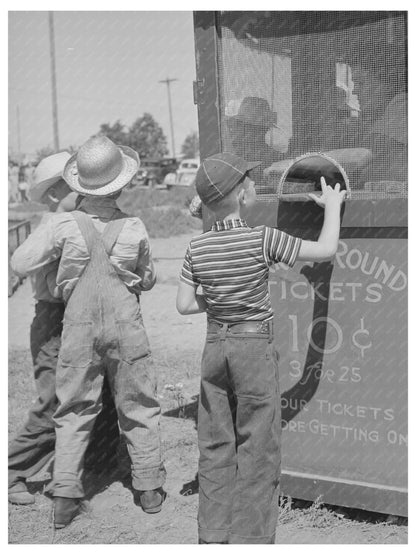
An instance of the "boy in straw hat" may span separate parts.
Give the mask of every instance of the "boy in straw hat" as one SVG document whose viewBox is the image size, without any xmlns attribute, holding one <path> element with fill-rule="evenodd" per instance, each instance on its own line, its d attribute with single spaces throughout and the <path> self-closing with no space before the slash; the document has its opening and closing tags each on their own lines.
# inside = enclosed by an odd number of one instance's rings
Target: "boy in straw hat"
<svg viewBox="0 0 416 555">
<path fill-rule="evenodd" d="M 90 138 L 66 164 L 63 176 L 73 191 L 85 196 L 75 212 L 56 215 L 32 234 L 27 242 L 25 265 L 17 268 L 21 274 L 34 272 L 60 257 L 56 284 L 66 304 L 61 348 L 56 373 L 56 388 L 59 404 L 54 416 L 57 439 L 53 480 L 54 522 L 56 529 L 68 525 L 79 511 L 84 492 L 81 480 L 83 460 L 88 438 L 101 406 L 101 392 L 104 375 L 108 378 L 114 396 L 121 431 L 126 441 L 131 463 L 133 487 L 145 512 L 152 513 L 160 511 L 164 495 L 162 488 L 166 476 L 161 457 L 159 426 L 160 407 L 156 397 L 156 382 L 150 354 L 150 349 L 137 298 L 142 292 L 152 288 L 156 280 L 146 229 L 139 218 L 126 216 L 117 206 L 116 198 L 137 172 L 139 161 L 137 153 L 128 147 L 118 146 L 104 136 Z"/>
<path fill-rule="evenodd" d="M 34 296 L 36 301 L 35 314 L 30 331 L 30 343 L 34 369 L 34 376 L 38 397 L 29 413 L 27 422 L 9 444 L 8 471 L 9 484 L 8 497 L 10 503 L 23 505 L 35 503 L 34 496 L 27 490 L 26 479 L 34 475 L 51 461 L 55 450 L 55 426 L 52 418 L 57 406 L 55 386 L 55 373 L 61 341 L 62 325 L 65 306 L 61 298 L 56 298 L 53 294 L 53 290 L 56 286 L 56 275 L 59 261 L 54 261 L 32 275 L 32 284 Z M 74 211 L 78 195 L 70 189 L 62 176 L 65 165 L 71 155 L 67 152 L 61 152 L 44 158 L 38 165 L 34 174 L 34 180 L 29 190 L 29 199 L 48 206 L 49 212 L 43 218 L 41 225 L 54 213 Z M 115 452 L 115 446 L 118 441 L 117 416 L 107 385 L 104 394 L 106 405 L 95 428 L 89 450 L 94 452 L 94 462 L 104 458 L 108 460 Z M 26 245 L 16 249 L 12 263 L 24 264 Z M 106 428 L 105 435 L 107 442 L 102 442 L 98 432 L 104 424 Z M 108 446 L 110 434 L 112 449 Z"/>
<path fill-rule="evenodd" d="M 280 399 L 278 377 L 278 356 L 273 340 L 273 312 L 268 290 L 269 267 L 280 261 L 290 266 L 297 260 L 322 260 L 332 257 L 337 249 L 340 224 L 340 207 L 345 194 L 337 183 L 334 190 L 321 179 L 322 196 L 310 195 L 317 203 L 325 208 L 324 224 L 318 241 L 305 241 L 268 226 L 248 227 L 243 217 L 256 201 L 256 191 L 250 173 L 260 162 L 249 162 L 231 153 L 219 153 L 204 160 L 197 172 L 196 189 L 202 201 L 215 215 L 215 221 L 210 231 L 192 239 L 185 256 L 177 298 L 177 309 L 182 314 L 207 312 L 207 336 L 201 364 L 201 390 L 198 416 L 199 470 L 199 506 L 198 519 L 199 543 L 218 543 L 263 544 L 274 543 L 278 509 L 278 488 L 280 477 Z M 196 293 L 200 285 L 202 294 Z"/>
</svg>

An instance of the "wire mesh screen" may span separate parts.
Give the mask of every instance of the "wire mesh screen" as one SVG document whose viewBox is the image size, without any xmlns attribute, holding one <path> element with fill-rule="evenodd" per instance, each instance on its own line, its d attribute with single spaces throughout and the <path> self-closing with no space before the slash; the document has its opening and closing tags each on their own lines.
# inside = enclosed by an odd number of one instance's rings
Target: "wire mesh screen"
<svg viewBox="0 0 416 555">
<path fill-rule="evenodd" d="M 222 150 L 233 152 L 249 160 L 260 160 L 262 164 L 253 174 L 259 195 L 268 200 L 282 194 L 312 191 L 320 185 L 318 172 L 304 164 L 302 173 L 286 171 L 291 161 L 307 153 L 323 152 L 338 162 L 347 173 L 352 197 L 386 198 L 407 196 L 407 21 L 405 12 L 221 12 L 218 18 L 219 46 L 219 76 Z M 284 172 L 286 177 L 283 187 L 278 186 Z"/>
</svg>

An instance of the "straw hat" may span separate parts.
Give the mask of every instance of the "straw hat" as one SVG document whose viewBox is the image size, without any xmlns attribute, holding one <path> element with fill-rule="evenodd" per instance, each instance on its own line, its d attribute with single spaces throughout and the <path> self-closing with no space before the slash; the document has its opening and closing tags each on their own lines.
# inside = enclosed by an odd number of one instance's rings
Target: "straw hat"
<svg viewBox="0 0 416 555">
<path fill-rule="evenodd" d="M 71 156 L 68 152 L 61 152 L 46 157 L 40 162 L 36 168 L 33 176 L 34 180 L 28 192 L 30 199 L 36 202 L 40 201 L 42 197 L 48 189 L 62 178 L 65 165 Z"/>
<path fill-rule="evenodd" d="M 79 151 L 68 160 L 65 166 L 63 177 L 71 189 L 83 195 L 94 196 L 108 196 L 120 190 L 129 183 L 136 173 L 140 165 L 139 155 L 130 147 L 115 145 L 111 140 L 104 136 L 98 136 L 90 139 L 80 147 Z"/>
</svg>

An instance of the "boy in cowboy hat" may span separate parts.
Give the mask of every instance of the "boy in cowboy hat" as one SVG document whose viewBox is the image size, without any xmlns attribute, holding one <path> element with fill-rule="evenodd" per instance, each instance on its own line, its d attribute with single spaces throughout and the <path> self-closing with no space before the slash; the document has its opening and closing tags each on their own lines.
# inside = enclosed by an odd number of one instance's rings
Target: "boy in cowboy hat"
<svg viewBox="0 0 416 555">
<path fill-rule="evenodd" d="M 182 314 L 207 312 L 207 336 L 201 364 L 201 390 L 198 416 L 199 470 L 199 506 L 198 519 L 199 543 L 224 543 L 259 544 L 274 543 L 278 509 L 278 488 L 280 477 L 280 399 L 278 379 L 278 356 L 273 340 L 273 313 L 268 290 L 269 267 L 280 261 L 290 266 L 297 260 L 322 260 L 333 256 L 337 249 L 340 224 L 340 207 L 345 194 L 337 183 L 334 190 L 322 180 L 322 197 L 310 196 L 325 209 L 324 224 L 318 241 L 305 241 L 265 225 L 250 229 L 242 217 L 256 203 L 256 191 L 250 173 L 259 162 L 247 162 L 234 154 L 220 153 L 205 159 L 197 172 L 196 187 L 201 200 L 215 215 L 215 221 L 210 231 L 192 239 L 185 256 L 177 298 L 177 309 Z M 203 294 L 196 294 L 200 285 Z"/>
<path fill-rule="evenodd" d="M 34 504 L 34 496 L 27 490 L 26 479 L 34 475 L 48 464 L 53 456 L 55 448 L 55 429 L 52 416 L 57 406 L 55 386 L 55 373 L 61 341 L 62 323 L 65 307 L 61 298 L 54 297 L 51 291 L 56 285 L 56 275 L 59 261 L 55 261 L 32 275 L 32 284 L 34 296 L 36 300 L 35 314 L 30 331 L 30 343 L 34 369 L 34 376 L 38 397 L 30 411 L 27 422 L 12 440 L 9 447 L 8 468 L 9 487 L 8 492 L 9 503 L 18 504 Z M 33 184 L 29 190 L 29 199 L 48 206 L 49 212 L 43 218 L 41 225 L 54 213 L 74 211 L 78 195 L 70 189 L 62 176 L 65 165 L 71 156 L 68 152 L 60 152 L 44 158 L 38 165 L 35 171 Z M 111 434 L 112 446 L 118 441 L 117 415 L 107 386 L 104 395 L 106 406 L 102 412 L 88 449 L 95 452 L 94 463 L 100 456 L 107 459 L 113 455 L 106 444 L 100 441 L 97 431 L 105 421 L 107 441 Z M 16 249 L 13 259 L 14 264 L 24 256 L 26 246 Z"/>
<path fill-rule="evenodd" d="M 62 342 L 56 374 L 56 387 L 59 404 L 54 416 L 57 438 L 53 480 L 54 522 L 56 529 L 68 525 L 78 512 L 84 493 L 81 478 L 86 443 L 101 405 L 101 392 L 104 375 L 108 378 L 114 396 L 121 431 L 126 441 L 131 462 L 132 482 L 144 511 L 151 513 L 160 511 L 164 495 L 162 488 L 166 476 L 161 457 L 159 427 L 160 408 L 156 395 L 156 383 L 149 345 L 136 296 L 153 287 L 156 278 L 146 229 L 139 218 L 126 216 L 117 206 L 116 198 L 137 172 L 139 161 L 137 153 L 128 147 L 118 146 L 104 136 L 90 138 L 67 162 L 64 171 L 64 178 L 73 191 L 85 196 L 77 211 L 56 215 L 43 226 L 39 226 L 28 240 L 26 263 L 18 269 L 21 274 L 30 273 L 60 257 L 56 288 L 62 295 L 66 305 Z"/>
</svg>

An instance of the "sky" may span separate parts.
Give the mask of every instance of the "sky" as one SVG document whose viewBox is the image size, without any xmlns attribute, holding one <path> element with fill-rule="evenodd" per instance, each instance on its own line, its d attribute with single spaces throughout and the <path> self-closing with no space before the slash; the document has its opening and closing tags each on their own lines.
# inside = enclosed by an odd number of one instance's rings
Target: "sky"
<svg viewBox="0 0 416 555">
<path fill-rule="evenodd" d="M 61 149 L 71 146 L 79 146 L 98 131 L 102 123 L 114 123 L 119 120 L 128 126 L 145 112 L 151 113 L 163 129 L 171 152 L 171 138 L 167 86 L 159 81 L 168 77 L 178 79 L 170 84 L 171 93 L 175 149 L 177 155 L 187 134 L 198 129 L 196 107 L 193 102 L 193 81 L 195 77 L 195 62 L 192 11 L 57 11 L 54 16 L 59 145 Z M 9 11 L 8 65 L 9 77 L 8 113 L 9 123 L 9 149 L 17 152 L 20 142 L 20 151 L 29 154 L 54 144 L 53 135 L 49 17 L 47 11 Z"/>
</svg>

